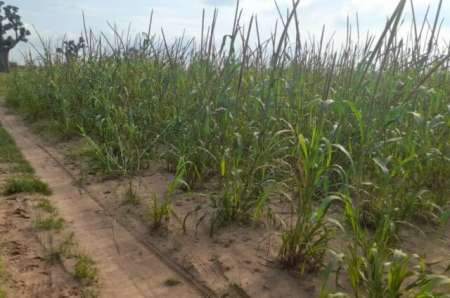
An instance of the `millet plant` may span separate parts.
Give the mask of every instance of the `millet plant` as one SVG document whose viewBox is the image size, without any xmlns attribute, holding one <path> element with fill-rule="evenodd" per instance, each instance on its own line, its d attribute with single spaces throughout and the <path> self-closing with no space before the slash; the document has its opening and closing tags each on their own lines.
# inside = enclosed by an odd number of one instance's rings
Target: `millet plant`
<svg viewBox="0 0 450 298">
<path fill-rule="evenodd" d="M 272 205 L 280 200 L 292 210 L 281 232 L 280 263 L 288 268 L 297 268 L 306 273 L 322 268 L 333 229 L 327 217 L 333 203 L 349 197 L 356 211 L 355 224 L 369 235 L 388 222 L 426 222 L 436 225 L 448 212 L 450 193 L 450 48 L 441 42 L 440 29 L 441 0 L 433 20 L 427 15 L 421 22 L 417 18 L 412 1 L 401 0 L 379 35 L 360 36 L 358 27 L 348 22 L 346 39 L 341 43 L 326 38 L 326 33 L 307 39 L 302 32 L 297 0 L 285 18 L 280 14 L 279 24 L 268 39 L 263 39 L 256 15 L 244 26 L 238 2 L 231 32 L 216 42 L 217 10 L 208 26 L 204 12 L 200 39 L 181 37 L 169 43 L 163 30 L 160 35 L 153 34 L 151 22 L 148 31 L 133 39 L 128 34 L 122 35 L 113 27 L 112 38 L 84 30 L 85 54 L 65 64 L 52 49 L 47 47 L 38 60 L 29 62 L 29 67 L 13 73 L 9 85 L 8 103 L 31 121 L 55 119 L 53 124 L 66 134 L 79 133 L 90 141 L 94 163 L 102 172 L 128 176 L 149 167 L 151 161 L 158 161 L 175 173 L 183 163 L 182 179 L 186 188 L 195 190 L 212 181 L 218 187 L 211 201 L 211 223 L 213 229 L 234 222 L 246 223 L 261 220 L 264 214 L 273 214 Z M 370 242 L 364 237 L 360 241 L 378 246 L 373 254 L 368 247 L 355 242 L 348 254 L 359 252 L 355 258 L 391 260 L 401 268 L 408 258 L 398 257 L 389 242 Z M 170 214 L 170 202 L 167 198 L 162 204 L 155 201 L 152 218 L 158 226 Z M 412 21 L 408 34 L 401 33 L 406 9 L 411 9 Z M 354 281 L 354 289 L 366 286 L 362 281 Z"/>
</svg>

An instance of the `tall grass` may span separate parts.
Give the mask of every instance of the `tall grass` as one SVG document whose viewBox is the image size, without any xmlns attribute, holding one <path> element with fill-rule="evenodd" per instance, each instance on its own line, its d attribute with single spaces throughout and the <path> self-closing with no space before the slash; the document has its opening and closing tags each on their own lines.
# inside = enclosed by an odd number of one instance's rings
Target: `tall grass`
<svg viewBox="0 0 450 298">
<path fill-rule="evenodd" d="M 0 74 L 0 96 L 1 96 L 5 95 L 6 91 L 6 87 L 7 85 L 6 81 L 7 77 L 7 74 L 2 74 L 4 73 Z"/>
<path fill-rule="evenodd" d="M 317 217 L 317 204 L 334 193 L 346 193 L 358 209 L 358 221 L 362 226 L 376 230 L 388 215 L 393 222 L 423 220 L 436 223 L 447 211 L 450 195 L 450 105 L 449 48 L 442 45 L 439 32 L 439 9 L 434 20 L 418 21 L 411 3 L 401 0 L 379 36 L 369 35 L 363 40 L 349 24 L 346 41 L 339 46 L 332 40 L 326 42 L 325 37 L 304 39 L 295 1 L 280 30 L 274 32 L 268 40 L 262 40 L 256 16 L 243 27 L 238 3 L 232 32 L 216 44 L 215 28 L 217 11 L 209 27 L 203 17 L 201 41 L 182 37 L 169 44 L 163 32 L 161 38 L 149 31 L 134 40 L 115 31 L 112 40 L 84 29 L 85 46 L 78 58 L 66 61 L 64 55 L 47 46 L 38 59 L 29 61 L 27 67 L 11 74 L 8 102 L 31 121 L 54 119 L 58 129 L 67 134 L 80 133 L 91 141 L 94 161 L 104 172 L 125 175 L 135 174 L 148 167 L 150 161 L 161 160 L 172 172 L 183 161 L 183 180 L 192 188 L 200 188 L 207 181 L 216 180 L 221 194 L 212 199 L 214 215 L 213 225 L 258 219 L 270 208 L 271 199 L 281 192 L 288 203 L 292 204 L 295 215 L 283 234 L 285 246 L 280 256 L 286 265 L 295 266 L 315 250 L 302 241 L 313 241 L 327 234 L 322 217 Z M 400 35 L 404 12 L 410 4 L 413 16 L 410 34 Z M 321 264 L 323 250 L 319 250 L 317 261 Z M 328 236 L 318 245 L 326 245 Z"/>
</svg>

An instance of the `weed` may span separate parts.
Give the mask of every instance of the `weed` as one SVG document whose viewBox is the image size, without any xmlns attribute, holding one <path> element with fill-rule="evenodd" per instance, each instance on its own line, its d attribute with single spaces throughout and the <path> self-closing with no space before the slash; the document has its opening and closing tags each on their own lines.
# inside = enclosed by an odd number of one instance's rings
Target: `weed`
<svg viewBox="0 0 450 298">
<path fill-rule="evenodd" d="M 3 261 L 0 256 L 0 298 L 6 298 L 6 293 L 3 287 L 3 286 L 6 282 L 6 274 Z"/>
<path fill-rule="evenodd" d="M 353 297 L 439 297 L 450 291 L 450 279 L 444 275 L 430 274 L 423 259 L 416 255 L 409 255 L 398 249 L 392 248 L 395 227 L 393 222 L 387 217 L 379 223 L 373 237 L 369 237 L 363 230 L 359 223 L 357 211 L 349 200 L 346 200 L 346 215 L 348 224 L 351 228 L 353 240 L 349 245 L 346 253 L 339 256 L 339 262 L 341 268 L 336 271 L 344 270 L 351 286 Z"/>
<path fill-rule="evenodd" d="M 7 90 L 6 89 L 7 85 L 6 82 L 8 78 L 8 75 L 3 73 L 1 73 L 0 76 L 0 96 L 1 96 L 5 95 Z"/>
<path fill-rule="evenodd" d="M 36 178 L 32 177 L 23 177 L 17 178 L 8 179 L 5 184 L 3 188 L 4 188 L 3 193 L 5 195 L 9 195 L 21 193 L 37 193 L 45 195 L 51 195 L 51 191 L 46 183 L 43 182 Z"/>
<path fill-rule="evenodd" d="M 150 207 L 149 216 L 152 223 L 152 228 L 156 230 L 160 228 L 169 222 L 171 214 L 172 208 L 172 203 L 171 198 L 174 193 L 179 186 L 183 186 L 189 188 L 188 184 L 183 180 L 186 172 L 186 163 L 182 157 L 178 163 L 175 177 L 172 180 L 168 185 L 168 188 L 162 199 L 163 200 L 159 200 L 155 194 L 153 195 L 152 202 Z"/>
<path fill-rule="evenodd" d="M 141 200 L 141 199 L 138 194 L 137 194 L 133 188 L 131 181 L 130 182 L 129 186 L 127 189 L 124 195 L 124 197 L 123 204 L 132 205 L 136 206 L 140 204 Z"/>
<path fill-rule="evenodd" d="M 279 254 L 279 260 L 284 267 L 290 269 L 294 268 L 302 275 L 306 273 L 316 272 L 322 268 L 325 254 L 328 249 L 328 243 L 331 239 L 332 235 L 332 228 L 325 218 L 328 210 L 333 202 L 342 200 L 337 197 L 328 197 L 315 212 L 310 211 L 306 211 L 298 214 L 296 223 L 293 226 L 282 232 L 281 238 L 282 242 L 281 248 Z"/>
<path fill-rule="evenodd" d="M 90 286 L 84 287 L 82 288 L 81 297 L 84 298 L 96 298 L 100 296 L 99 292 L 100 292 L 98 288 L 93 285 L 94 286 Z"/>
<path fill-rule="evenodd" d="M 52 214 L 56 212 L 56 209 L 51 203 L 48 199 L 40 199 L 36 207 L 48 213 Z"/>
<path fill-rule="evenodd" d="M 35 171 L 32 168 L 24 158 L 20 151 L 17 147 L 14 141 L 6 131 L 0 124 L 0 163 L 7 163 L 11 165 L 11 170 L 14 172 L 26 174 L 31 174 Z"/>
<path fill-rule="evenodd" d="M 150 205 L 149 215 L 153 229 L 158 229 L 162 227 L 170 220 L 171 208 L 171 203 L 168 199 L 163 199 L 161 203 L 159 199 L 158 199 L 156 195 L 153 196 L 151 207 Z"/>
<path fill-rule="evenodd" d="M 52 230 L 55 231 L 59 231 L 63 229 L 64 225 L 64 221 L 62 218 L 58 218 L 53 216 L 48 216 L 50 217 L 36 219 L 33 224 L 34 228 L 38 229 L 39 230 L 48 231 Z"/>
<path fill-rule="evenodd" d="M 76 263 L 75 265 L 73 274 L 75 278 L 86 285 L 90 285 L 94 284 L 97 280 L 98 276 L 98 271 L 93 260 L 90 258 L 84 255 L 80 255 L 76 257 Z"/>
<path fill-rule="evenodd" d="M 54 235 L 52 233 L 48 234 L 47 242 L 45 245 L 47 253 L 44 259 L 51 264 L 57 264 L 62 262 L 65 257 L 69 256 L 74 245 L 73 234 L 71 234 L 58 243 L 55 243 Z"/>
</svg>

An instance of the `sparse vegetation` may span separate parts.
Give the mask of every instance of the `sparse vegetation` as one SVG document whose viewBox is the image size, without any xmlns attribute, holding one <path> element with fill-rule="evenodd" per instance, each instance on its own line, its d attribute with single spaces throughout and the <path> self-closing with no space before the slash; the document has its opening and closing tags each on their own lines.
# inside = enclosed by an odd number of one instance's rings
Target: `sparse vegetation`
<svg viewBox="0 0 450 298">
<path fill-rule="evenodd" d="M 169 222 L 171 214 L 172 208 L 172 203 L 171 198 L 174 193 L 178 187 L 183 186 L 189 190 L 189 186 L 183 179 L 185 175 L 186 171 L 186 164 L 183 158 L 177 164 L 175 177 L 172 180 L 168 185 L 167 191 L 163 198 L 159 199 L 154 193 L 152 196 L 152 202 L 149 209 L 149 217 L 151 221 L 152 228 L 156 230 L 164 226 Z"/>
<path fill-rule="evenodd" d="M 6 74 L 2 73 L 0 73 L 0 96 L 2 96 L 6 94 L 6 89 L 7 85 L 6 82 L 7 78 L 8 78 Z"/>
<path fill-rule="evenodd" d="M 64 220 L 61 218 L 53 216 L 47 216 L 49 217 L 35 219 L 34 226 L 36 229 L 50 231 L 50 230 L 59 231 L 63 229 L 64 225 Z"/>
<path fill-rule="evenodd" d="M 125 193 L 123 203 L 128 205 L 132 205 L 136 206 L 140 204 L 141 200 L 141 199 L 134 189 L 132 184 L 130 181 L 130 184 Z"/>
<path fill-rule="evenodd" d="M 424 261 L 420 256 L 408 254 L 399 249 L 393 248 L 396 226 L 387 215 L 379 225 L 373 235 L 368 234 L 360 225 L 357 211 L 352 205 L 351 200 L 346 200 L 345 212 L 348 224 L 351 228 L 353 240 L 348 245 L 348 252 L 335 255 L 338 263 L 337 273 L 344 271 L 352 289 L 351 295 L 339 293 L 342 297 L 444 297 L 450 290 L 450 278 L 444 274 L 433 274 Z"/>
<path fill-rule="evenodd" d="M 173 207 L 171 198 L 177 188 L 200 189 L 208 182 L 214 182 L 218 194 L 211 195 L 210 211 L 211 233 L 227 224 L 257 222 L 273 215 L 272 203 L 276 200 L 292 211 L 281 220 L 279 262 L 286 268 L 305 274 L 323 270 L 334 228 L 341 229 L 351 240 L 342 252 L 336 252 L 338 272 L 344 272 L 350 286 L 347 292 L 356 297 L 434 297 L 447 292 L 448 277 L 430 273 L 420 257 L 402 251 L 398 242 L 399 223 L 439 225 L 449 218 L 450 205 L 450 48 L 438 38 L 440 4 L 434 21 L 426 18 L 420 24 L 414 12 L 412 1 L 400 0 L 380 35 L 363 38 L 348 24 L 347 38 L 340 47 L 323 37 L 305 39 L 301 31 L 296 0 L 282 24 L 281 32 L 276 32 L 267 40 L 261 40 L 256 17 L 252 17 L 248 26 L 241 26 L 238 8 L 231 34 L 225 36 L 221 45 L 215 44 L 214 30 L 217 14 L 199 42 L 181 38 L 170 44 L 150 32 L 138 36 L 134 44 L 114 30 L 115 43 L 111 43 L 105 35 L 86 34 L 78 43 L 65 43 L 66 50 L 47 48 L 39 61 L 28 61 L 28 66 L 11 74 L 7 103 L 32 121 L 52 120 L 52 125 L 67 136 L 78 134 L 89 141 L 94 167 L 104 174 L 132 177 L 156 161 L 164 164 L 175 175 L 164 198 L 153 197 L 149 212 L 153 228 L 159 228 L 169 221 Z M 42 187 L 20 181 L 11 182 L 11 193 Z M 405 36 L 403 32 L 404 14 L 409 4 L 412 12 L 411 31 Z M 89 262 L 83 259 L 78 270 L 81 276 L 90 276 Z M 125 202 L 135 203 L 137 198 L 131 186 L 125 197 Z M 344 210 L 337 218 L 331 218 L 332 203 L 336 203 L 337 212 Z M 258 37 L 253 43 L 252 34 Z"/>
<path fill-rule="evenodd" d="M 12 178 L 7 180 L 3 188 L 3 195 L 11 195 L 21 193 L 37 193 L 45 195 L 51 195 L 51 191 L 47 184 L 36 178 L 32 177 L 22 177 L 18 178 Z"/>
<path fill-rule="evenodd" d="M 32 168 L 24 158 L 20 151 L 18 150 L 14 141 L 4 129 L 0 123 L 0 163 L 8 163 L 10 170 L 14 172 L 27 174 L 31 174 L 34 172 Z"/>
<path fill-rule="evenodd" d="M 166 198 L 160 200 L 157 196 L 153 195 L 152 202 L 149 208 L 149 216 L 151 223 L 153 229 L 156 230 L 166 225 L 170 219 L 171 211 L 171 202 Z"/>
<path fill-rule="evenodd" d="M 56 213 L 56 209 L 51 203 L 48 199 L 42 199 L 38 201 L 37 208 L 42 210 L 46 212 L 51 214 L 55 214 Z"/>
<path fill-rule="evenodd" d="M 98 277 L 97 274 L 98 274 L 97 269 L 95 266 L 95 264 L 92 260 L 92 259 L 85 255 L 80 255 L 76 257 L 76 263 L 74 268 L 74 272 L 73 274 L 76 279 L 83 283 L 87 285 L 91 285 L 95 283 L 96 282 Z"/>
<path fill-rule="evenodd" d="M 2 259 L 0 255 L 0 298 L 6 298 L 6 293 L 3 286 L 5 282 L 6 277 L 5 276 L 6 272 L 5 274 L 4 264 Z"/>
<path fill-rule="evenodd" d="M 35 205 L 38 212 L 37 217 L 34 222 L 34 226 L 43 236 L 45 240 L 44 245 L 47 253 L 44 259 L 50 264 L 63 264 L 72 274 L 75 279 L 81 283 L 82 287 L 82 297 L 98 297 L 97 279 L 98 271 L 93 260 L 88 256 L 79 252 L 75 241 L 73 233 L 65 233 L 64 228 L 65 220 L 58 216 L 56 208 L 51 203 L 48 199 L 42 199 Z M 75 260 L 73 265 L 67 266 L 68 260 Z M 39 212 L 45 211 L 44 218 Z"/>
<path fill-rule="evenodd" d="M 51 232 L 47 234 L 47 241 L 44 245 L 46 249 L 46 253 L 45 260 L 50 264 L 62 264 L 64 258 L 69 257 L 74 244 L 73 238 L 73 234 L 68 235 L 67 237 L 63 237 L 61 241 L 59 238 L 58 240 L 52 230 L 47 230 Z"/>
</svg>

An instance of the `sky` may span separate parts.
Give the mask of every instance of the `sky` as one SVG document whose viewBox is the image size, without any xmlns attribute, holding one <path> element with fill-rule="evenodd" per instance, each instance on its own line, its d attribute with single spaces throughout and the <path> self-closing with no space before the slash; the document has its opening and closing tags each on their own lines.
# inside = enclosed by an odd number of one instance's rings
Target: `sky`
<svg viewBox="0 0 450 298">
<path fill-rule="evenodd" d="M 59 41 L 65 36 L 74 38 L 80 35 L 82 28 L 82 12 L 86 17 L 87 25 L 96 32 L 110 32 L 108 22 L 117 25 L 121 30 L 126 31 L 130 24 L 134 33 L 147 31 L 150 13 L 154 11 L 153 31 L 158 34 L 164 27 L 164 32 L 168 39 L 179 36 L 185 31 L 187 36 L 200 36 L 202 12 L 205 8 L 207 19 L 211 19 L 215 7 L 220 11 L 217 26 L 217 36 L 231 32 L 236 0 L 130 0 L 126 1 L 112 0 L 3 0 L 9 4 L 19 7 L 23 22 L 34 32 L 30 38 L 30 42 L 38 47 L 39 41 L 35 30 L 46 40 Z M 337 40 L 341 39 L 345 36 L 347 16 L 354 24 L 357 12 L 361 32 L 369 31 L 376 34 L 382 29 L 387 18 L 394 10 L 398 0 L 302 0 L 299 7 L 300 25 L 303 32 L 312 36 L 320 33 L 324 25 L 328 36 L 334 35 Z M 273 0 L 241 0 L 244 24 L 253 15 L 257 15 L 262 35 L 268 37 L 273 30 L 278 14 Z M 424 15 L 428 5 L 431 5 L 430 16 L 434 17 L 439 0 L 413 0 L 416 12 L 419 17 Z M 450 40 L 450 0 L 444 0 L 441 15 L 444 20 L 442 31 L 442 38 Z M 12 60 L 21 61 L 22 55 L 31 49 L 30 44 L 22 44 L 11 52 Z M 284 14 L 293 0 L 277 0 L 279 5 Z M 405 17 L 407 20 L 411 7 L 407 6 Z"/>
</svg>

